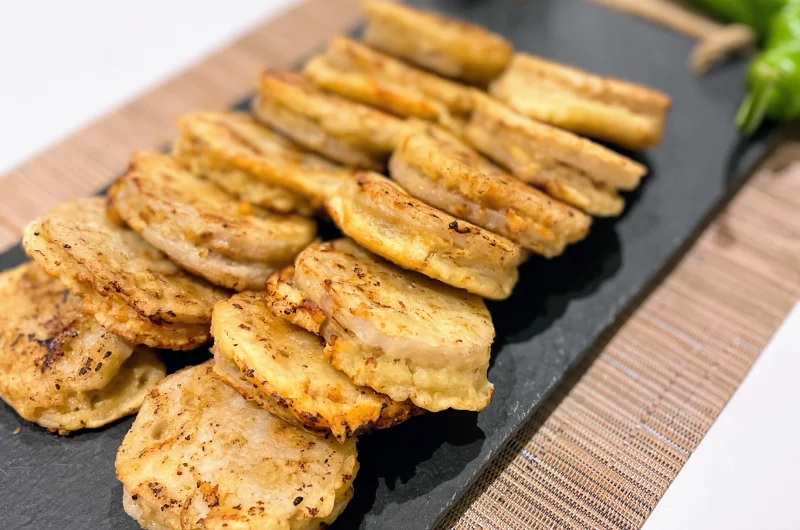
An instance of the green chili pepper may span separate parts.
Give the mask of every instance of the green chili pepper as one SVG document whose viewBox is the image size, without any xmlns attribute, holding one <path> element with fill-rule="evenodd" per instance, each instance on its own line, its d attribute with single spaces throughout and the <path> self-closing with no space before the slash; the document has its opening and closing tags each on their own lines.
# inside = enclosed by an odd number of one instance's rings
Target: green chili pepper
<svg viewBox="0 0 800 530">
<path fill-rule="evenodd" d="M 765 117 L 780 120 L 788 120 L 800 117 L 800 0 L 788 0 L 780 11 L 772 18 L 765 44 L 764 50 L 759 57 L 754 60 L 749 69 L 748 76 L 749 93 L 739 110 L 736 120 L 739 128 L 746 135 L 753 134 Z"/>
<path fill-rule="evenodd" d="M 764 40 L 768 33 L 771 19 L 791 0 L 690 0 L 691 4 L 710 13 L 721 20 L 747 25 L 753 29 L 760 41 Z"/>
</svg>

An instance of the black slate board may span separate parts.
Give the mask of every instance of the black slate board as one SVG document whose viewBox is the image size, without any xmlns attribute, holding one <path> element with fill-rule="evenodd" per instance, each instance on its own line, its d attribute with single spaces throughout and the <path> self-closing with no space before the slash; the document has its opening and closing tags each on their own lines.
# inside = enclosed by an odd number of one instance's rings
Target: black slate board
<svg viewBox="0 0 800 530">
<path fill-rule="evenodd" d="M 596 222 L 589 238 L 554 261 L 534 259 L 523 267 L 521 280 L 511 300 L 490 304 L 498 335 L 489 376 L 497 388 L 491 405 L 480 414 L 453 412 L 422 416 L 396 428 L 363 438 L 359 443 L 361 467 L 356 483 L 356 496 L 334 528 L 419 529 L 433 526 L 565 374 L 657 275 L 700 226 L 710 211 L 726 197 L 755 159 L 766 151 L 767 142 L 764 136 L 744 146 L 731 126 L 735 110 L 743 95 L 743 62 L 729 63 L 701 80 L 692 76 L 685 64 L 692 45 L 688 39 L 578 0 L 482 1 L 413 1 L 479 23 L 510 38 L 519 48 L 602 73 L 641 82 L 665 91 L 675 99 L 663 147 L 635 157 L 651 169 L 641 188 L 628 197 L 628 209 L 619 220 Z M 102 430 L 61 438 L 21 421 L 4 403 L 0 407 L 0 529 L 133 530 L 138 527 L 121 509 L 121 487 L 113 472 L 114 451 L 133 420 L 123 420 Z M 0 256 L 0 269 L 11 267 L 25 258 L 18 246 Z M 166 353 L 172 365 L 186 354 Z M 16 426 L 23 425 L 21 434 L 11 434 Z"/>
</svg>

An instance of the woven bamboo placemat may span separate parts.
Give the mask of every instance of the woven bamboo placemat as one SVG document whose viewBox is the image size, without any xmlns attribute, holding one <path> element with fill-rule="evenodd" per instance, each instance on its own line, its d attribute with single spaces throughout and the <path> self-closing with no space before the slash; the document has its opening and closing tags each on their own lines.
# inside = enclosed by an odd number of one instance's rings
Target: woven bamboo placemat
<svg viewBox="0 0 800 530">
<path fill-rule="evenodd" d="M 629 317 L 604 339 L 513 440 L 442 524 L 442 528 L 477 529 L 579 528 L 639 528 L 744 377 L 756 357 L 800 295 L 800 167 L 776 168 L 782 159 L 800 159 L 800 144 L 788 136 L 771 158 L 706 229 L 673 270 Z M 168 82 L 92 124 L 0 178 L 0 248 L 18 242 L 23 225 L 61 201 L 90 194 L 107 185 L 125 166 L 134 149 L 163 146 L 173 138 L 176 118 L 187 111 L 225 108 L 251 91 L 257 72 L 265 66 L 292 65 L 358 22 L 358 0 L 310 0 L 276 18 Z"/>
</svg>

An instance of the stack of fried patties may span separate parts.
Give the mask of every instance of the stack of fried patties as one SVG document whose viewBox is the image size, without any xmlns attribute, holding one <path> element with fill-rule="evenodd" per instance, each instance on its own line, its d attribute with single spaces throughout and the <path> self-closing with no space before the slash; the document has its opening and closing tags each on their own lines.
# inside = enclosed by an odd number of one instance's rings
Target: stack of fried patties
<svg viewBox="0 0 800 530">
<path fill-rule="evenodd" d="M 637 187 L 646 170 L 642 165 L 579 134 L 635 149 L 659 144 L 670 100 L 659 92 L 515 52 L 509 41 L 484 29 L 390 2 L 366 1 L 368 21 L 362 43 L 339 37 L 299 73 L 271 70 L 261 73 L 253 114 L 205 112 L 183 116 L 172 154 L 138 153 L 105 198 L 79 200 L 57 207 L 27 228 L 23 244 L 34 262 L 0 276 L 6 310 L 0 393 L 24 417 L 61 432 L 100 425 L 143 407 L 118 453 L 117 473 L 124 486 L 124 509 L 145 528 L 315 528 L 336 518 L 350 499 L 357 462 L 354 438 L 374 430 L 389 428 L 422 413 L 451 409 L 479 411 L 489 405 L 494 389 L 487 376 L 495 330 L 483 298 L 501 301 L 511 296 L 524 261 L 555 258 L 588 235 L 594 217 L 618 216 L 624 208 L 623 193 Z M 213 359 L 168 377 L 152 348 L 191 351 L 213 338 Z M 328 216 L 345 236 L 324 242 L 318 239 L 313 215 Z"/>
</svg>

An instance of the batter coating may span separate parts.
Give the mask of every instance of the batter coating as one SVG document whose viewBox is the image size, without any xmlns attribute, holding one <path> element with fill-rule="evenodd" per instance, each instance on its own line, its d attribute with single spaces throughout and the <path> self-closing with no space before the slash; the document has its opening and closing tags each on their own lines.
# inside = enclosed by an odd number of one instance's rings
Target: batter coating
<svg viewBox="0 0 800 530">
<path fill-rule="evenodd" d="M 130 342 L 158 348 L 183 350 L 195 348 L 208 340 L 212 309 L 216 302 L 228 296 L 228 292 L 185 272 L 133 231 L 120 226 L 107 218 L 105 200 L 98 197 L 67 202 L 58 206 L 26 228 L 23 243 L 26 253 L 51 275 L 61 280 L 71 292 L 83 299 L 84 311 L 93 315 L 103 327 Z"/>
<path fill-rule="evenodd" d="M 343 187 L 328 202 L 328 212 L 341 230 L 364 248 L 404 268 L 416 271 L 445 283 L 491 299 L 503 299 L 509 296 L 518 278 L 517 268 L 526 256 L 523 250 L 510 240 L 482 229 L 421 202 L 381 175 L 366 172 L 358 174 L 355 181 Z"/>
<path fill-rule="evenodd" d="M 118 180 L 109 193 L 110 204 L 123 220 L 146 240 L 184 268 L 220 286 L 237 290 L 262 289 L 270 274 L 291 262 L 295 255 L 314 239 L 317 227 L 312 220 L 298 216 L 280 215 L 235 200 L 215 186 L 192 175 L 168 155 L 138 153 L 133 159 L 127 173 Z"/>
<path fill-rule="evenodd" d="M 509 170 L 514 176 L 543 190 L 552 196 L 595 216 L 618 216 L 624 208 L 624 201 L 617 190 L 631 190 L 638 186 L 647 170 L 643 165 L 591 141 L 568 132 L 527 118 L 488 97 L 475 97 L 476 107 L 466 131 L 466 137 L 475 148 Z"/>
<path fill-rule="evenodd" d="M 455 216 L 469 221 L 510 239 L 525 248 L 547 257 L 560 255 L 566 246 L 585 237 L 589 230 L 592 218 L 554 199 L 495 168 L 479 154 L 449 134 L 433 125 L 410 128 L 391 158 L 390 169 L 393 179 L 412 195 Z"/>
<path fill-rule="evenodd" d="M 396 138 L 404 126 L 402 120 L 380 111 L 319 90 L 311 81 L 299 74 L 286 71 L 268 70 L 261 75 L 259 86 L 259 96 L 254 109 L 256 117 L 265 124 L 286 135 L 302 146 L 350 167 L 369 169 L 381 169 L 396 143 Z"/>
<path fill-rule="evenodd" d="M 328 361 L 323 353 L 324 344 L 318 336 L 296 326 L 274 314 L 263 293 L 240 293 L 230 299 L 219 303 L 215 309 L 212 330 L 214 337 L 218 374 L 263 406 L 286 421 L 312 432 L 323 435 L 331 434 L 339 441 L 377 429 L 387 428 L 406 420 L 416 411 L 409 402 L 397 402 L 368 388 L 358 386 Z"/>
<path fill-rule="evenodd" d="M 667 113 L 671 105 L 671 99 L 665 94 L 644 86 L 617 79 L 597 75 L 528 54 L 516 53 L 505 73 L 493 82 L 489 90 L 491 94 L 525 116 L 580 134 L 608 141 L 633 150 L 659 145 L 663 136 Z"/>
<path fill-rule="evenodd" d="M 172 153 L 178 161 L 197 175 L 210 180 L 237 198 L 279 213 L 293 213 L 309 214 L 321 207 L 326 196 L 344 180 L 353 178 L 351 172 L 301 148 L 284 137 L 258 123 L 249 115 L 238 113 L 219 113 L 210 112 L 186 115 L 180 121 L 180 134 Z"/>
<path fill-rule="evenodd" d="M 513 46 L 506 39 L 479 26 L 440 16 L 431 12 L 414 9 L 399 3 L 382 0 L 367 0 L 364 5 L 368 20 L 363 37 L 367 44 L 383 52 L 400 58 L 447 77 L 458 79 L 473 84 L 484 86 L 501 73 L 508 63 L 513 52 Z"/>
<path fill-rule="evenodd" d="M 140 412 L 117 452 L 116 473 L 123 486 L 123 505 L 126 512 L 144 528 L 151 530 L 212 530 L 285 529 L 300 530 L 325 528 L 341 513 L 353 495 L 352 483 L 358 468 L 355 439 L 342 444 L 315 436 L 289 424 L 244 398 L 214 375 L 212 363 L 208 362 L 170 375 L 148 394 Z"/>
<path fill-rule="evenodd" d="M 305 299 L 297 308 L 297 312 L 316 313 L 308 307 L 318 307 L 325 317 L 319 331 L 327 341 L 326 354 L 334 365 L 345 372 L 358 384 L 368 386 L 399 401 L 408 399 L 421 408 L 436 411 L 452 408 L 467 410 L 481 410 L 489 403 L 494 386 L 486 379 L 494 328 L 488 311 L 481 298 L 395 266 L 360 248 L 351 240 L 343 239 L 324 243 L 315 243 L 298 256 L 292 282 Z M 282 316 L 293 317 L 283 311 Z"/>
<path fill-rule="evenodd" d="M 84 313 L 81 299 L 69 293 L 64 285 L 47 275 L 36 263 L 28 262 L 0 274 L 0 395 L 22 418 L 62 434 L 86 428 L 97 428 L 137 411 L 146 395 L 165 375 L 165 367 L 151 349 L 135 346 L 100 326 L 92 316 Z"/>
<path fill-rule="evenodd" d="M 325 54 L 314 57 L 304 67 L 305 75 L 324 90 L 402 117 L 413 117 L 436 122 L 454 132 L 462 130 L 472 106 L 472 89 L 413 67 L 344 37 L 337 37 L 331 43 Z"/>
</svg>

